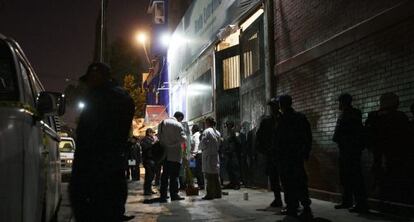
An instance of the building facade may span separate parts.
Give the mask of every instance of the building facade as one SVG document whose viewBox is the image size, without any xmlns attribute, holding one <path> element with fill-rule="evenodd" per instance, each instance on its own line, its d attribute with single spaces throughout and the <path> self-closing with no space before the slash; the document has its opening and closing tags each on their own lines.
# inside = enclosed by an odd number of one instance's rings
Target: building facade
<svg viewBox="0 0 414 222">
<path fill-rule="evenodd" d="M 173 39 L 168 51 L 170 112 L 184 111 L 190 122 L 197 123 L 207 116 L 214 116 L 218 121 L 219 130 L 224 131 L 224 123 L 228 120 L 235 121 L 239 126 L 247 122 L 253 132 L 267 110 L 266 101 L 273 95 L 290 94 L 293 98 L 294 108 L 298 111 L 305 113 L 310 121 L 313 133 L 313 151 L 307 165 L 310 188 L 317 193 L 338 196 L 341 189 L 338 182 L 338 149 L 331 139 L 339 113 L 337 99 L 341 93 L 350 93 L 354 98 L 354 106 L 362 111 L 364 122 L 369 112 L 379 109 L 379 98 L 383 93 L 394 92 L 400 97 L 400 109 L 410 116 L 409 107 L 414 101 L 414 5 L 409 1 L 398 0 L 360 1 L 347 1 L 295 0 L 291 1 L 273 0 L 254 1 L 238 0 L 225 1 L 213 0 L 195 0 L 189 7 L 173 34 Z M 376 192 L 371 188 L 375 183 L 370 169 L 372 165 L 372 154 L 367 149 L 363 153 L 363 171 L 370 197 L 377 198 Z M 258 163 L 255 183 L 263 186 L 267 183 L 262 162 L 263 157 L 258 154 Z"/>
</svg>

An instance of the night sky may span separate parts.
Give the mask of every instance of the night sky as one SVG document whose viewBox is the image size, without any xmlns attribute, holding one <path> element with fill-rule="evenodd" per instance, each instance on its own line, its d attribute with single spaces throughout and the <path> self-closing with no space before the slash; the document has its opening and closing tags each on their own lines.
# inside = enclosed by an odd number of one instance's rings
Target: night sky
<svg viewBox="0 0 414 222">
<path fill-rule="evenodd" d="M 52 91 L 63 91 L 67 83 L 66 78 L 76 79 L 84 73 L 89 63 L 92 62 L 93 56 L 96 20 L 99 12 L 100 0 L 0 0 L 0 33 L 13 38 L 19 42 L 32 64 L 46 89 Z M 133 43 L 133 35 L 138 30 L 148 29 L 150 16 L 146 12 L 149 0 L 109 0 L 108 12 L 108 33 L 109 43 L 119 37 L 131 39 L 131 47 L 135 47 L 138 53 L 143 54 L 142 49 Z"/>
</svg>

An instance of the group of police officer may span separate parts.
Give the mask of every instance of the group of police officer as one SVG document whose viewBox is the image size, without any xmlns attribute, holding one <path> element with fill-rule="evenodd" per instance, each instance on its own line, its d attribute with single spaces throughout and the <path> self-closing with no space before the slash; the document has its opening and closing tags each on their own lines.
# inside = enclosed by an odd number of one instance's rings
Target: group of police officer
<svg viewBox="0 0 414 222">
<path fill-rule="evenodd" d="M 256 149 L 266 157 L 266 171 L 269 177 L 272 190 L 274 194 L 274 199 L 270 206 L 275 207 L 283 207 L 281 195 L 281 184 L 284 191 L 284 199 L 286 204 L 286 208 L 282 208 L 281 213 L 292 217 L 296 217 L 304 221 L 310 221 L 313 217 L 310 206 L 311 202 L 309 195 L 307 183 L 307 175 L 304 166 L 304 161 L 308 160 L 311 149 L 312 141 L 312 135 L 310 125 L 305 115 L 292 109 L 292 98 L 288 95 L 284 95 L 271 99 L 268 103 L 272 114 L 262 120 L 256 134 Z M 302 212 L 298 215 L 299 202 L 303 208 Z"/>
</svg>

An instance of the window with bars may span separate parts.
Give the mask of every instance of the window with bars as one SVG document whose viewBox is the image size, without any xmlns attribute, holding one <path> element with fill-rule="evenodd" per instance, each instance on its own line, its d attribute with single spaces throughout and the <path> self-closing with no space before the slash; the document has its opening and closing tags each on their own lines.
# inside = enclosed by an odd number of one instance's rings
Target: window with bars
<svg viewBox="0 0 414 222">
<path fill-rule="evenodd" d="M 247 78 L 260 70 L 260 44 L 258 36 L 258 32 L 256 32 L 250 37 L 249 37 L 243 48 L 243 78 Z"/>
<path fill-rule="evenodd" d="M 232 89 L 236 88 L 240 86 L 240 56 L 238 55 L 236 56 L 230 57 L 223 60 L 223 86 L 224 90 Z"/>
</svg>

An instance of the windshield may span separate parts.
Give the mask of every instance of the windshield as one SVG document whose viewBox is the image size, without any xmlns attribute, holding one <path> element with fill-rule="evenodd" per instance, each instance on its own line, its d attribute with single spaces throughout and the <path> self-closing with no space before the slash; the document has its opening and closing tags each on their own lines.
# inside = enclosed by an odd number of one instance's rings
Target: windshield
<svg viewBox="0 0 414 222">
<path fill-rule="evenodd" d="M 74 146 L 72 141 L 61 141 L 59 144 L 59 148 L 60 152 L 74 152 Z"/>
<path fill-rule="evenodd" d="M 6 43 L 6 42 L 0 40 L 0 101 L 17 101 L 18 97 L 18 93 L 16 81 L 16 74 L 14 66 L 13 59 L 10 49 Z"/>
</svg>

